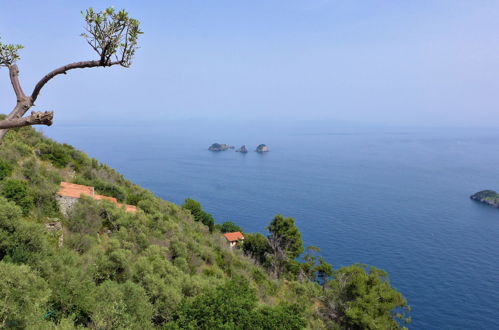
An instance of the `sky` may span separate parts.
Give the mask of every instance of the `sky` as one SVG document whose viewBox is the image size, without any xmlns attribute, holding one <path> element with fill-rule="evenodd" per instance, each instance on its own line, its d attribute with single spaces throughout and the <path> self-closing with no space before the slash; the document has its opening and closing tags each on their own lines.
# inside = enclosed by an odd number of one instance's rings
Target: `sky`
<svg viewBox="0 0 499 330">
<path fill-rule="evenodd" d="M 96 9 L 112 6 L 129 11 L 130 15 L 140 20 L 143 32 L 132 68 L 119 67 L 76 70 L 55 78 L 42 90 L 35 111 L 55 110 L 55 124 L 67 125 L 86 124 L 167 124 L 179 121 L 278 121 L 348 123 L 415 126 L 454 126 L 499 127 L 499 1 L 473 0 L 364 1 L 356 0 L 300 0 L 132 1 L 33 0 L 14 1 L 0 0 L 0 36 L 5 43 L 19 43 L 24 45 L 18 65 L 24 89 L 29 92 L 43 75 L 55 68 L 71 62 L 97 58 L 80 35 L 83 31 L 84 23 L 80 11 L 92 6 Z M 6 68 L 0 68 L 0 113 L 8 113 L 15 103 Z"/>
</svg>

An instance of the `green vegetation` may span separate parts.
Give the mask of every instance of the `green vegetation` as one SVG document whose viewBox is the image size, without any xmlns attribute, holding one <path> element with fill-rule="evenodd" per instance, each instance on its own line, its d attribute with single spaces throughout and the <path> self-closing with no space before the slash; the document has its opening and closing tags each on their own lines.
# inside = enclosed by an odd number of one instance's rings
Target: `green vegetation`
<svg viewBox="0 0 499 330">
<path fill-rule="evenodd" d="M 0 286 L 0 325 L 7 328 L 22 329 L 73 329 L 79 327 L 102 329 L 298 329 L 306 328 L 398 329 L 407 321 L 405 299 L 389 284 L 386 273 L 377 269 L 356 265 L 335 270 L 318 255 L 318 248 L 308 248 L 305 256 L 301 235 L 293 219 L 277 215 L 268 226 L 269 235 L 246 233 L 241 248 L 229 248 L 221 234 L 225 231 L 243 231 L 236 224 L 229 222 L 215 226 L 213 218 L 194 200 L 188 198 L 181 207 L 157 198 L 150 192 L 131 183 L 114 170 L 68 145 L 59 144 L 44 137 L 30 127 L 9 130 L 0 148 L 0 275 L 3 280 Z M 137 213 L 128 213 L 109 202 L 82 197 L 64 218 L 54 197 L 62 180 L 94 186 L 97 191 L 138 207 Z M 62 230 L 47 230 L 45 223 L 62 222 Z"/>
<path fill-rule="evenodd" d="M 470 197 L 472 199 L 495 207 L 499 207 L 499 195 L 496 191 L 490 190 L 485 190 L 476 193 Z"/>
<path fill-rule="evenodd" d="M 216 224 L 215 227 L 218 230 L 222 233 L 237 232 L 243 232 L 242 228 L 235 224 L 235 223 L 228 221 L 221 224 Z"/>
<path fill-rule="evenodd" d="M 190 212 L 194 218 L 194 220 L 202 223 L 208 227 L 211 233 L 212 230 L 213 232 L 214 226 L 214 219 L 212 215 L 208 213 L 203 210 L 200 203 L 192 199 L 188 198 L 188 200 L 187 198 L 182 206 L 182 208 L 183 208 L 190 211 Z"/>
</svg>

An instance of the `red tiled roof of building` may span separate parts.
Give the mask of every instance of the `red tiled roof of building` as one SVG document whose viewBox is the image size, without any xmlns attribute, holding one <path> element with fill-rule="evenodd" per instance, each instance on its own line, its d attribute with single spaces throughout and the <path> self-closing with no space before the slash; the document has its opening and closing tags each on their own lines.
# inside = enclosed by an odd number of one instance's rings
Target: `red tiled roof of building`
<svg viewBox="0 0 499 330">
<path fill-rule="evenodd" d="M 229 242 L 232 242 L 237 241 L 241 239 L 244 239 L 244 235 L 240 232 L 233 232 L 229 233 L 225 233 L 224 236 Z"/>
<path fill-rule="evenodd" d="M 118 204 L 118 202 L 116 198 L 102 195 L 94 195 L 94 199 L 99 200 L 107 200 L 114 203 Z"/>
<path fill-rule="evenodd" d="M 80 198 L 81 195 L 94 196 L 88 193 L 88 192 L 77 189 L 62 188 L 58 191 L 58 195 L 65 197 Z"/>
<path fill-rule="evenodd" d="M 135 212 L 137 211 L 137 207 L 133 205 L 123 204 L 117 203 L 118 205 L 118 207 L 122 208 L 124 207 L 126 212 Z"/>
<path fill-rule="evenodd" d="M 66 182 L 62 182 L 60 183 L 61 189 L 67 188 L 65 189 L 74 189 L 84 191 L 88 194 L 94 194 L 94 188 L 90 186 L 81 185 L 79 184 L 75 184 Z"/>
<path fill-rule="evenodd" d="M 61 187 L 57 194 L 64 197 L 79 198 L 83 195 L 87 195 L 97 200 L 107 200 L 116 204 L 120 207 L 125 206 L 125 211 L 130 212 L 137 212 L 137 206 L 122 204 L 118 203 L 117 199 L 113 197 L 101 195 L 95 195 L 94 191 L 94 187 L 64 182 L 59 183 Z"/>
<path fill-rule="evenodd" d="M 125 211 L 130 212 L 135 212 L 137 211 L 137 207 L 133 205 L 125 205 Z"/>
<path fill-rule="evenodd" d="M 82 185 L 67 183 L 69 182 L 61 182 L 61 187 L 59 191 L 58 190 L 58 195 L 67 197 L 78 198 L 83 194 L 84 195 L 93 196 L 94 192 L 94 188 L 92 187 Z"/>
</svg>

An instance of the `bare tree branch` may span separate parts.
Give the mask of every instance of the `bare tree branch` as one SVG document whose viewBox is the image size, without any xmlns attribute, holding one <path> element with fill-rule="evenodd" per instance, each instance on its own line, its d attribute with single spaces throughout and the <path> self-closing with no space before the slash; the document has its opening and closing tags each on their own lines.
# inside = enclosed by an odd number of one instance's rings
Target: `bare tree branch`
<svg viewBox="0 0 499 330">
<path fill-rule="evenodd" d="M 9 74 L 12 85 L 17 98 L 17 102 L 21 102 L 26 96 L 23 91 L 18 77 L 19 75 L 19 70 L 16 64 L 15 64 L 8 66 L 9 70 Z"/>
<path fill-rule="evenodd" d="M 77 69 L 96 67 L 103 67 L 121 64 L 122 63 L 118 61 L 106 63 L 101 64 L 101 61 L 89 61 L 75 62 L 58 68 L 45 75 L 36 85 L 31 95 L 31 99 L 33 103 L 34 103 L 38 96 L 41 90 L 47 82 L 56 76 L 62 74 L 66 74 L 66 72 L 70 70 Z"/>
<path fill-rule="evenodd" d="M 30 116 L 22 118 L 18 118 L 8 119 L 0 121 L 0 129 L 7 129 L 27 126 L 36 125 L 44 125 L 51 126 L 53 122 L 53 111 L 48 111 L 46 112 L 32 112 Z"/>
</svg>

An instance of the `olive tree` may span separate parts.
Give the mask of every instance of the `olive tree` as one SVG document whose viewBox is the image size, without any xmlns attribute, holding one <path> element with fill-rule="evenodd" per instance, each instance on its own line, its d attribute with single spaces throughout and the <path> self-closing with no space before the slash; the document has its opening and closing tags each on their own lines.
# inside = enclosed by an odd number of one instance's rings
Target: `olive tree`
<svg viewBox="0 0 499 330">
<path fill-rule="evenodd" d="M 17 101 L 16 105 L 4 120 L 0 120 L 0 143 L 9 128 L 36 125 L 51 125 L 53 120 L 53 111 L 37 112 L 33 111 L 29 116 L 23 117 L 29 109 L 33 107 L 42 89 L 50 80 L 59 75 L 66 74 L 69 70 L 99 67 L 107 67 L 118 65 L 126 68 L 130 67 L 137 48 L 138 37 L 142 33 L 139 27 L 139 21 L 130 17 L 125 10 L 118 11 L 113 8 L 108 8 L 98 13 L 91 8 L 82 13 L 86 24 L 85 28 L 86 32 L 81 34 L 86 40 L 89 45 L 98 55 L 98 59 L 70 63 L 55 69 L 41 78 L 28 96 L 23 92 L 19 78 L 19 69 L 16 63 L 20 58 L 18 53 L 24 46 L 16 44 L 5 44 L 0 41 L 0 67 L 6 67 L 9 71 L 9 76 Z"/>
</svg>

